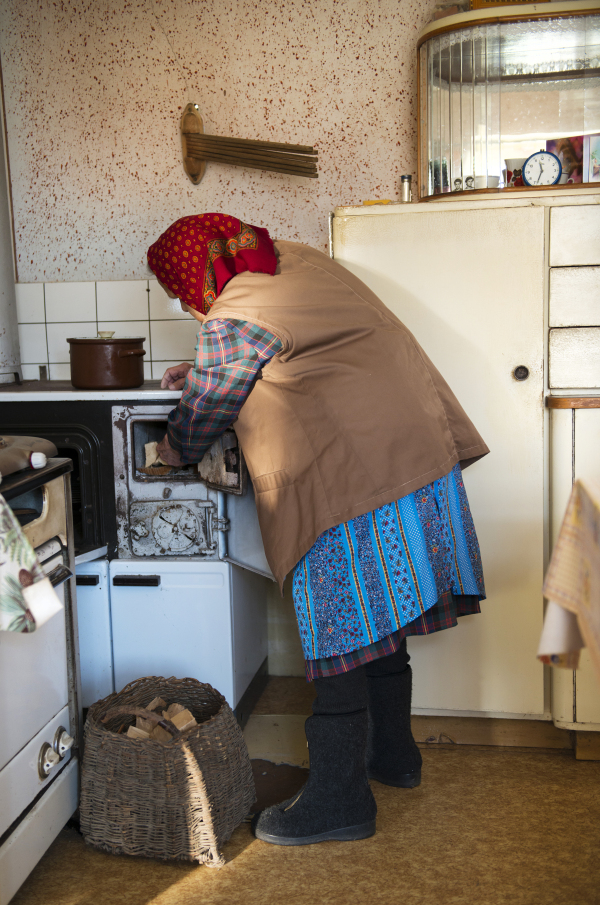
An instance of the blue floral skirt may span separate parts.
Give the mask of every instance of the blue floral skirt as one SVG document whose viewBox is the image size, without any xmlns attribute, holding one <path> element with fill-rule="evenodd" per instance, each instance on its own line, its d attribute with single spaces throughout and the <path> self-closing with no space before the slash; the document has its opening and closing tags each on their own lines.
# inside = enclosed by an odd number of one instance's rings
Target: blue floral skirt
<svg viewBox="0 0 600 905">
<path fill-rule="evenodd" d="M 305 660 L 335 657 L 365 648 L 419 619 L 447 593 L 484 599 L 485 593 L 480 551 L 460 468 L 458 463 L 447 475 L 396 501 L 324 532 L 294 569 L 293 596 Z"/>
</svg>

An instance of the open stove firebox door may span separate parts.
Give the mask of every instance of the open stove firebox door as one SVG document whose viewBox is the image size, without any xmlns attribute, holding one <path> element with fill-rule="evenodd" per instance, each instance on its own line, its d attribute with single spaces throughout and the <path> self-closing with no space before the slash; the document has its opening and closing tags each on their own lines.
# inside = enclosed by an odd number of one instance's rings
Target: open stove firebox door
<svg viewBox="0 0 600 905">
<path fill-rule="evenodd" d="M 248 478 L 246 493 L 241 496 L 235 496 L 228 494 L 225 502 L 226 506 L 226 514 L 229 524 L 229 528 L 225 537 L 225 560 L 265 576 L 275 581 L 266 558 L 259 525 L 252 483 Z"/>
<path fill-rule="evenodd" d="M 165 435 L 167 418 L 171 405 L 113 406 L 113 438 L 119 545 L 119 558 L 158 556 L 206 558 L 226 560 L 273 579 L 264 552 L 253 491 L 235 431 L 229 428 L 210 448 L 200 463 L 174 467 L 156 462 L 156 445 Z"/>
</svg>

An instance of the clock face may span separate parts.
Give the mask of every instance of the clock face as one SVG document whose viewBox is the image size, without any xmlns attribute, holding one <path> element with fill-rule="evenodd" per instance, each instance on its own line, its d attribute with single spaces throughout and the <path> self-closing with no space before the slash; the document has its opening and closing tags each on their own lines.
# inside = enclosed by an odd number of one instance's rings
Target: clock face
<svg viewBox="0 0 600 905">
<path fill-rule="evenodd" d="M 545 151 L 540 151 L 531 155 L 526 161 L 523 167 L 522 172 L 523 181 L 529 186 L 548 186 L 558 183 L 562 172 L 562 167 L 559 158 L 551 152 Z"/>
</svg>

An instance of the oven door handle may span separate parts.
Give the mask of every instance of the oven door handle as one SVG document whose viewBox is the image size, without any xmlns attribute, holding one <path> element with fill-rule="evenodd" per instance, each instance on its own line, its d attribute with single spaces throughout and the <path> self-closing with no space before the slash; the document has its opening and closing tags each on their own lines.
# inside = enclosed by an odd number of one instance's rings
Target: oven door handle
<svg viewBox="0 0 600 905">
<path fill-rule="evenodd" d="M 73 576 L 72 570 L 60 563 L 56 568 L 51 571 L 47 576 L 51 583 L 53 588 L 55 588 L 62 584 Z"/>
<path fill-rule="evenodd" d="M 113 586 L 122 587 L 159 587 L 161 583 L 161 579 L 160 575 L 131 575 L 121 574 L 113 576 L 112 582 Z"/>
</svg>

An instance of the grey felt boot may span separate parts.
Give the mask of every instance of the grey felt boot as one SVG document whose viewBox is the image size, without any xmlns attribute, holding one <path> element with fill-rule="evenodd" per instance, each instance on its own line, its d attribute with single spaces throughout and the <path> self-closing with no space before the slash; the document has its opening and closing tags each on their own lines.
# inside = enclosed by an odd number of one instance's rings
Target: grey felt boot
<svg viewBox="0 0 600 905">
<path fill-rule="evenodd" d="M 257 838 L 266 842 L 282 845 L 302 845 L 332 840 L 345 841 L 362 839 L 374 834 L 376 827 L 376 804 L 367 779 L 365 764 L 368 719 L 366 709 L 356 712 L 331 715 L 314 715 L 308 718 L 305 725 L 310 755 L 310 772 L 308 781 L 298 795 L 281 804 L 267 808 L 253 818 L 252 827 Z"/>
<path fill-rule="evenodd" d="M 367 684 L 369 703 L 369 731 L 367 755 L 367 770 L 369 778 L 390 786 L 412 788 L 420 785 L 422 757 L 412 735 L 410 718 L 411 710 L 412 672 L 410 666 L 405 666 L 402 672 L 377 675 L 367 673 Z M 391 658 L 386 658 L 377 662 L 382 665 Z"/>
</svg>

